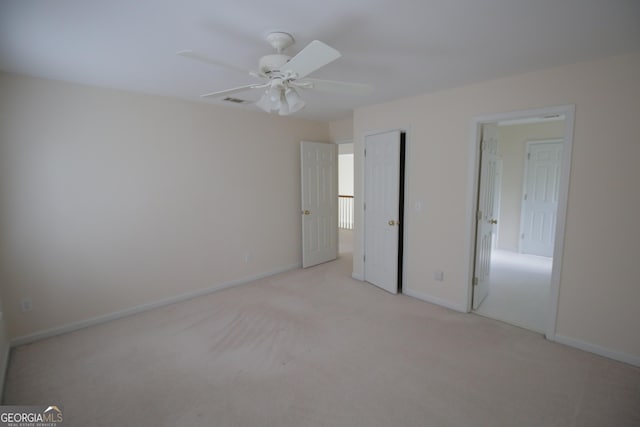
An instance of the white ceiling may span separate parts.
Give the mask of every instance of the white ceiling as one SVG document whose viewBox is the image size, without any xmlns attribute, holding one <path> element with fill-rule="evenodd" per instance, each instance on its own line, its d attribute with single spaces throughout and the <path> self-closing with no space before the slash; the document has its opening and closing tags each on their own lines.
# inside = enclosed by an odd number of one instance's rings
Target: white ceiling
<svg viewBox="0 0 640 427">
<path fill-rule="evenodd" d="M 256 82 L 255 78 L 223 68 L 195 62 L 174 54 L 177 50 L 190 49 L 244 68 L 256 69 L 258 57 L 273 51 L 263 38 L 271 30 L 283 30 L 294 35 L 296 43 L 287 53 L 294 54 L 315 38 L 339 50 L 344 56 L 309 77 L 367 83 L 374 87 L 372 94 L 355 96 L 304 91 L 302 95 L 309 105 L 295 116 L 321 120 L 331 120 L 348 117 L 356 107 L 541 68 L 640 50 L 640 0 L 350 0 L 295 1 L 291 0 L 55 0 L 44 1 L 0 0 L 0 69 L 23 74 L 86 84 L 183 98 L 195 101 L 227 105 L 231 108 L 258 109 L 252 105 L 239 106 L 216 100 L 200 101 L 199 94 Z M 239 94 L 239 98 L 257 100 L 258 90 Z"/>
</svg>

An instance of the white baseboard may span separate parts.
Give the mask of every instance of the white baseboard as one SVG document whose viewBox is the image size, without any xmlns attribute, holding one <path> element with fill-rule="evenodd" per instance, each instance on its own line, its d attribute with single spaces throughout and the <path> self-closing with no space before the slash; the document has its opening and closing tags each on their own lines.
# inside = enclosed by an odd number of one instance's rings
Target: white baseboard
<svg viewBox="0 0 640 427">
<path fill-rule="evenodd" d="M 560 335 L 551 336 L 547 335 L 547 339 L 562 344 L 592 353 L 618 361 L 626 363 L 631 365 L 640 367 L 640 357 L 635 355 L 628 354 L 597 345 Z M 467 313 L 466 308 L 460 305 L 454 304 L 446 300 L 444 300 L 409 289 L 402 289 L 404 294 L 421 300 L 445 307 L 463 313 Z"/>
<path fill-rule="evenodd" d="M 42 331 L 14 338 L 10 342 L 11 347 L 19 346 L 73 331 L 136 314 L 152 309 L 210 294 L 217 291 L 244 284 L 277 274 L 296 269 L 301 268 L 301 264 L 295 264 L 286 267 L 271 271 L 222 283 L 211 287 L 186 293 L 140 305 L 115 312 L 67 324 Z"/>
<path fill-rule="evenodd" d="M 586 342 L 557 334 L 552 337 L 547 337 L 552 341 L 553 341 L 576 348 L 605 357 L 622 362 L 635 366 L 640 367 L 640 357 L 638 356 L 616 351 L 608 348 Z"/>
<path fill-rule="evenodd" d="M 409 289 L 403 289 L 402 292 L 403 294 L 431 303 L 448 308 L 452 310 L 464 313 L 467 313 L 466 307 L 462 305 L 456 304 L 446 300 L 435 297 L 416 291 Z"/>
</svg>

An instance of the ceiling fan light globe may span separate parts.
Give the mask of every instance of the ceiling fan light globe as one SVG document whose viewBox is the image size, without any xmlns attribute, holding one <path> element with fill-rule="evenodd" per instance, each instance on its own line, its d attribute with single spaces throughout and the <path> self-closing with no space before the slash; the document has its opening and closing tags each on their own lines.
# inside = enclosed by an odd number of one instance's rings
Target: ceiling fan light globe
<svg viewBox="0 0 640 427">
<path fill-rule="evenodd" d="M 274 85 L 268 90 L 269 97 L 271 101 L 274 105 L 280 102 L 280 100 L 282 96 L 282 89 Z"/>
<path fill-rule="evenodd" d="M 255 104 L 257 106 L 263 110 L 268 113 L 271 113 L 272 109 L 272 103 L 269 96 L 268 95 L 268 91 L 265 91 L 262 96 Z"/>
<path fill-rule="evenodd" d="M 295 112 L 299 111 L 306 106 L 306 103 L 303 101 L 298 102 L 300 103 L 295 104 L 295 106 L 290 105 L 289 108 L 290 114 L 297 113 Z"/>
<path fill-rule="evenodd" d="M 293 87 L 288 87 L 284 93 L 284 97 L 288 106 L 289 114 L 294 113 L 298 111 L 303 108 L 306 104 L 301 98 L 298 93 Z"/>
<path fill-rule="evenodd" d="M 278 111 L 278 114 L 282 116 L 285 116 L 291 114 L 292 112 L 289 107 L 290 106 L 286 103 L 286 99 L 284 102 L 282 102 Z"/>
<path fill-rule="evenodd" d="M 272 101 L 272 106 L 273 110 L 278 110 L 282 108 L 282 107 L 286 102 L 283 95 L 282 96 L 282 91 L 276 101 Z"/>
</svg>

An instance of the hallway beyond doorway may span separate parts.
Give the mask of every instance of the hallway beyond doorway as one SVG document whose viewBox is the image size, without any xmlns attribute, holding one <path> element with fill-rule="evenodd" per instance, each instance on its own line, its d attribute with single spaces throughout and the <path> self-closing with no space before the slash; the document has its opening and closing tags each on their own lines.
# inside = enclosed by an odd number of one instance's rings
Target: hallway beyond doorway
<svg viewBox="0 0 640 427">
<path fill-rule="evenodd" d="M 339 231 L 339 254 L 349 253 L 353 253 L 353 229 L 344 229 L 340 228 Z"/>
</svg>

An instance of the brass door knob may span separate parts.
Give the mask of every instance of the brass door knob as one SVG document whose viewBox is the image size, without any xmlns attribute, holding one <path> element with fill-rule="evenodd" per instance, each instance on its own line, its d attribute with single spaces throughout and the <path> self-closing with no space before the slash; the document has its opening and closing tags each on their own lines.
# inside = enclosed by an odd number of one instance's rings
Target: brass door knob
<svg viewBox="0 0 640 427">
<path fill-rule="evenodd" d="M 488 221 L 490 222 L 488 223 L 492 224 L 496 224 L 499 222 L 495 219 L 492 219 Z"/>
<path fill-rule="evenodd" d="M 312 213 L 308 210 L 304 210 L 303 213 L 305 215 L 309 215 Z"/>
<path fill-rule="evenodd" d="M 387 223 L 391 226 L 394 226 L 395 225 L 395 221 L 394 220 L 391 220 Z"/>
</svg>

